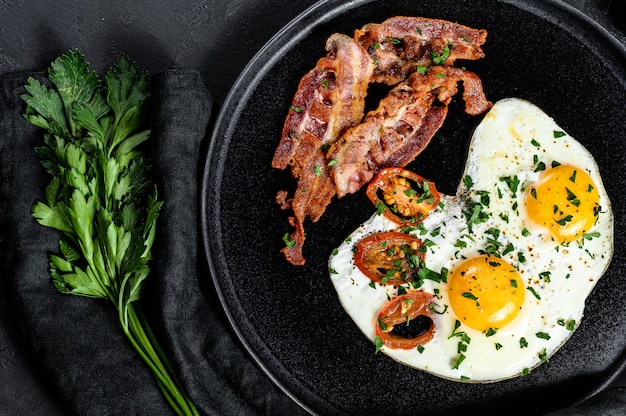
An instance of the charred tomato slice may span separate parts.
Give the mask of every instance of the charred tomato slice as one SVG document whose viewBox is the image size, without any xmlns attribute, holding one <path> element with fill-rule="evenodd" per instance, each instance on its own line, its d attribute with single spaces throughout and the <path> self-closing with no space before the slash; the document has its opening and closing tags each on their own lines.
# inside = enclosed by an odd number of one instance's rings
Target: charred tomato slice
<svg viewBox="0 0 626 416">
<path fill-rule="evenodd" d="M 433 300 L 433 296 L 427 292 L 419 291 L 412 291 L 403 295 L 395 297 L 385 304 L 378 316 L 375 329 L 376 335 L 386 347 L 393 349 L 412 349 L 430 342 L 434 336 L 435 326 L 433 318 L 434 314 L 430 306 Z"/>
<path fill-rule="evenodd" d="M 389 285 L 400 285 L 413 280 L 413 274 L 417 272 L 424 259 L 423 242 L 406 233 L 391 231 L 374 233 L 364 238 L 357 243 L 354 259 L 356 265 L 368 278 L 377 283 Z"/>
<path fill-rule="evenodd" d="M 367 188 L 367 195 L 379 212 L 392 221 L 402 226 L 408 226 L 415 225 L 422 221 L 440 202 L 440 195 L 433 182 L 428 181 L 415 173 L 402 168 L 393 167 L 384 169 L 377 173 Z"/>
</svg>

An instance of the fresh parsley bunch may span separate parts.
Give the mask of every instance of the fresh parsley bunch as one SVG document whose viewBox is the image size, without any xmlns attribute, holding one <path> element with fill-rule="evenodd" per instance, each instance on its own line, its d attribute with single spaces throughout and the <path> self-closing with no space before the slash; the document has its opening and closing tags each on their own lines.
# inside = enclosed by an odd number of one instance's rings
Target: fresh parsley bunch
<svg viewBox="0 0 626 416">
<path fill-rule="evenodd" d="M 32 214 L 40 224 L 61 231 L 66 238 L 60 241 L 60 255 L 50 255 L 50 270 L 55 287 L 62 293 L 107 299 L 116 306 L 123 331 L 133 346 L 155 375 L 158 386 L 178 415 L 196 415 L 197 411 L 180 386 L 167 359 L 158 344 L 137 302 L 141 298 L 143 284 L 148 275 L 157 218 L 162 202 L 158 200 L 157 190 L 149 175 L 149 166 L 140 146 L 149 138 L 150 132 L 145 125 L 149 94 L 149 79 L 146 73 L 139 73 L 136 66 L 125 54 L 119 57 L 102 82 L 94 71 L 90 70 L 83 55 L 75 49 L 53 61 L 48 71 L 50 88 L 30 76 L 25 87 L 27 93 L 21 96 L 27 105 L 24 116 L 32 124 L 44 130 L 44 145 L 35 149 L 43 167 L 53 177 L 45 192 L 45 202 L 36 202 L 32 208 Z"/>
</svg>

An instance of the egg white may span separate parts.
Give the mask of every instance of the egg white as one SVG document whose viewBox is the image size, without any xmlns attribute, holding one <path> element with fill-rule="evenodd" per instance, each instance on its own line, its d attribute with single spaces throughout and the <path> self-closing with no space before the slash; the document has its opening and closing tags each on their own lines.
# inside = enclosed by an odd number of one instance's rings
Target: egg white
<svg viewBox="0 0 626 416">
<path fill-rule="evenodd" d="M 610 202 L 603 185 L 598 167 L 591 154 L 538 107 L 521 99 L 511 98 L 498 101 L 486 115 L 473 134 L 463 176 L 472 181 L 462 181 L 455 196 L 442 195 L 442 202 L 411 235 L 429 242 L 425 262 L 428 269 L 439 272 L 443 269 L 452 270 L 462 259 L 476 256 L 489 245 L 487 230 L 497 229 L 501 232 L 497 241 L 514 249 L 501 257 L 518 269 L 525 286 L 525 299 L 520 312 L 514 320 L 490 336 L 464 325 L 455 330 L 456 316 L 450 306 L 446 283 L 425 280 L 420 289 L 435 295 L 436 310 L 442 313 L 435 315 L 436 336 L 421 349 L 403 350 L 384 347 L 379 350 L 402 363 L 448 379 L 473 382 L 492 382 L 528 373 L 549 358 L 571 335 L 582 319 L 586 299 L 610 263 L 613 250 L 613 217 Z M 541 228 L 533 224 L 524 209 L 523 189 L 538 178 L 539 173 L 535 171 L 537 159 L 548 165 L 553 161 L 584 169 L 594 181 L 600 197 L 601 211 L 593 231 L 600 235 L 562 246 L 551 240 Z M 398 288 L 374 284 L 354 265 L 353 252 L 355 244 L 370 233 L 392 230 L 399 227 L 381 215 L 374 215 L 354 231 L 333 253 L 329 260 L 330 277 L 343 307 L 368 339 L 375 341 L 375 323 L 379 312 L 389 298 L 397 294 Z M 465 215 L 470 201 L 480 201 L 485 194 L 489 195 L 489 203 L 482 211 L 490 216 L 487 221 L 471 225 L 471 233 Z M 460 357 L 458 332 L 463 332 L 471 339 L 463 352 L 464 360 L 454 369 Z M 516 178 L 520 182 L 516 192 L 512 192 L 504 178 Z M 427 177 L 427 172 L 416 172 Z"/>
</svg>

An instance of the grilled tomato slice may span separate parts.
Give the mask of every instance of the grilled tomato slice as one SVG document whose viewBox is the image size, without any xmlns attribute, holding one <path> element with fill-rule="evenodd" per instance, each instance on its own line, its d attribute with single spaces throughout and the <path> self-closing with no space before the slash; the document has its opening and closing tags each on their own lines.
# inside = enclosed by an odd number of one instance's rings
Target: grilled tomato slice
<svg viewBox="0 0 626 416">
<path fill-rule="evenodd" d="M 394 298 L 385 304 L 378 316 L 376 323 L 375 332 L 384 345 L 393 349 L 412 349 L 429 342 L 434 336 L 435 326 L 433 318 L 434 314 L 430 306 L 433 300 L 433 296 L 427 292 L 419 291 L 412 291 Z"/>
<path fill-rule="evenodd" d="M 356 265 L 368 278 L 377 283 L 389 285 L 398 285 L 413 281 L 413 273 L 416 273 L 424 259 L 423 242 L 405 233 L 393 231 L 374 233 L 364 238 L 357 243 L 354 259 Z"/>
<path fill-rule="evenodd" d="M 423 220 L 429 212 L 436 208 L 440 200 L 440 195 L 433 182 L 428 181 L 415 173 L 402 168 L 393 167 L 381 170 L 369 184 L 366 191 L 368 197 L 376 207 L 378 211 L 394 222 L 402 226 L 408 226 L 415 225 Z"/>
</svg>

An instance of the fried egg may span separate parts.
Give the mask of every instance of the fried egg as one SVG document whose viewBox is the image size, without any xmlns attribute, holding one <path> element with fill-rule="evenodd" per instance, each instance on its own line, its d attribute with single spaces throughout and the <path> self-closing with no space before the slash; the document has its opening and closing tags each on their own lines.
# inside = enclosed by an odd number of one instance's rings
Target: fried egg
<svg viewBox="0 0 626 416">
<path fill-rule="evenodd" d="M 354 263 L 355 245 L 363 238 L 376 232 L 400 230 L 399 226 L 377 212 L 343 241 L 329 259 L 330 277 L 343 307 L 358 327 L 376 346 L 376 353 L 381 352 L 404 364 L 448 379 L 472 382 L 491 382 L 527 374 L 550 358 L 571 336 L 582 320 L 586 299 L 609 265 L 613 250 L 613 217 L 610 202 L 593 156 L 538 107 L 522 99 L 510 98 L 497 102 L 477 127 L 472 137 L 462 179 L 455 196 L 442 195 L 440 203 L 418 226 L 402 230 L 421 240 L 425 251 L 423 266 L 440 277 L 394 286 L 373 282 Z M 432 294 L 434 337 L 418 347 L 406 350 L 382 346 L 374 330 L 381 310 L 398 295 L 417 290 Z"/>
</svg>

